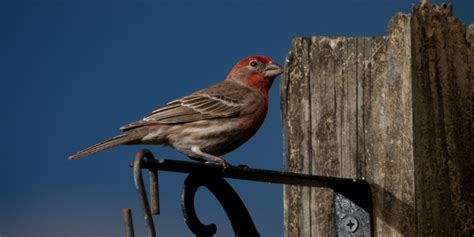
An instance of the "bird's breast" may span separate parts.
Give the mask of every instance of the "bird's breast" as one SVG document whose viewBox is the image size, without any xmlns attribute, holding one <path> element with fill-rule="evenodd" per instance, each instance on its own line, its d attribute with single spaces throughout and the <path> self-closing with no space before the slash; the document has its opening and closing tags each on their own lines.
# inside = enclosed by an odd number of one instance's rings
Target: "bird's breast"
<svg viewBox="0 0 474 237">
<path fill-rule="evenodd" d="M 239 128 L 243 131 L 244 135 L 247 139 L 254 135 L 259 128 L 260 128 L 263 123 L 265 119 L 268 108 L 268 103 L 264 103 L 260 106 L 259 106 L 252 112 L 241 118 L 238 124 Z"/>
</svg>

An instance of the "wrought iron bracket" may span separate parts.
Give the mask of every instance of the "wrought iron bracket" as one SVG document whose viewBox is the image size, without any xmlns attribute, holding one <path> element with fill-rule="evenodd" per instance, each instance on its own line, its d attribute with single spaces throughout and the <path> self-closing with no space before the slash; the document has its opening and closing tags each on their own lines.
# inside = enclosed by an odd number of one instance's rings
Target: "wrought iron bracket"
<svg viewBox="0 0 474 237">
<path fill-rule="evenodd" d="M 236 236 L 244 237 L 251 236 L 260 236 L 252 220 L 250 215 L 241 199 L 231 186 L 221 177 L 219 173 L 215 173 L 193 172 L 185 179 L 182 196 L 182 206 L 184 218 L 186 223 L 192 232 L 197 236 L 213 236 L 217 230 L 216 224 L 206 225 L 202 224 L 196 214 L 194 206 L 194 197 L 199 187 L 203 186 L 210 190 L 223 207 L 230 221 Z"/>
<path fill-rule="evenodd" d="M 373 231 L 372 222 L 372 199 L 370 185 L 364 180 L 350 179 L 302 174 L 250 168 L 238 166 L 234 166 L 224 169 L 220 165 L 205 164 L 194 162 L 163 159 L 155 160 L 153 154 L 147 150 L 141 150 L 136 156 L 133 165 L 133 171 L 136 188 L 139 195 L 148 231 L 148 237 L 156 237 L 152 214 L 159 215 L 158 178 L 157 170 L 184 173 L 190 173 L 184 182 L 182 197 L 182 208 L 186 223 L 192 232 L 197 236 L 213 236 L 216 232 L 217 228 L 214 224 L 206 225 L 200 222 L 194 210 L 194 199 L 197 189 L 202 186 L 207 188 L 220 202 L 228 216 L 236 236 L 260 236 L 244 204 L 238 195 L 224 178 L 228 178 L 263 182 L 280 184 L 327 188 L 334 189 L 335 220 L 337 236 L 372 236 Z M 142 169 L 149 169 L 152 196 L 151 209 L 148 200 L 142 178 Z M 127 237 L 134 237 L 131 211 L 125 208 L 124 215 Z"/>
</svg>

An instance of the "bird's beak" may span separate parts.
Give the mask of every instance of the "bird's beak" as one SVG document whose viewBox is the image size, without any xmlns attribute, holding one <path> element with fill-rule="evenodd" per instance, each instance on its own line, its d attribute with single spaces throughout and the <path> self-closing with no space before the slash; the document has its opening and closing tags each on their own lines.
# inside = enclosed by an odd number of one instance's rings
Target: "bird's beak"
<svg viewBox="0 0 474 237">
<path fill-rule="evenodd" d="M 277 64 L 272 62 L 271 62 L 267 64 L 264 70 L 264 77 L 267 78 L 273 78 L 278 76 L 283 73 L 283 68 Z"/>
</svg>

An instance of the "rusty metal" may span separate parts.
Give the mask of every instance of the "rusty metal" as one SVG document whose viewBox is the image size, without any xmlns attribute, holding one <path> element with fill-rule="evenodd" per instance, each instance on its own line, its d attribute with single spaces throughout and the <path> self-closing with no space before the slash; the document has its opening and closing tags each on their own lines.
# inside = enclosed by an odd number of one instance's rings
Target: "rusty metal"
<svg viewBox="0 0 474 237">
<path fill-rule="evenodd" d="M 131 209 L 129 208 L 124 208 L 122 211 L 124 223 L 125 225 L 125 229 L 126 237 L 134 237 L 134 233 L 133 222 L 131 213 Z"/>
<path fill-rule="evenodd" d="M 205 225 L 200 221 L 195 212 L 194 201 L 195 195 L 199 187 L 204 186 L 216 197 L 224 209 L 229 219 L 235 234 L 235 236 L 246 237 L 256 237 L 260 236 L 256 228 L 248 211 L 239 196 L 235 191 L 222 177 L 219 173 L 199 172 L 193 172 L 185 179 L 182 195 L 182 208 L 185 221 L 189 228 L 196 236 L 205 237 L 213 236 L 216 232 L 217 228 L 215 224 Z"/>
<path fill-rule="evenodd" d="M 155 237 L 156 233 L 152 215 L 152 209 L 154 214 L 158 214 L 159 213 L 158 182 L 158 178 L 157 169 L 149 168 L 150 184 L 150 189 L 152 194 L 152 198 L 151 209 L 150 208 L 142 175 L 142 163 L 145 161 L 151 161 L 155 160 L 153 155 L 148 149 L 143 149 L 136 154 L 135 159 L 133 165 L 133 175 L 136 188 L 137 192 L 139 196 L 142 207 L 143 214 L 147 229 L 148 237 Z"/>
</svg>

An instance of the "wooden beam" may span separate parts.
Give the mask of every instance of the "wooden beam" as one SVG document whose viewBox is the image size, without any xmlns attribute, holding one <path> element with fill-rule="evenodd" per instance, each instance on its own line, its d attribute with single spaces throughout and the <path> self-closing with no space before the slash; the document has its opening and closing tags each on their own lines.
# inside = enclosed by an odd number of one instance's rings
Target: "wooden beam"
<svg viewBox="0 0 474 237">
<path fill-rule="evenodd" d="M 473 110 L 474 42 L 467 42 L 463 23 L 452 16 L 452 8 L 446 5 L 440 6 L 427 4 L 414 6 L 412 14 L 396 14 L 389 24 L 387 36 L 377 37 L 318 37 L 294 39 L 292 49 L 287 58 L 285 74 L 281 83 L 282 110 L 286 167 L 287 171 L 347 178 L 365 179 L 372 184 L 374 199 L 375 234 L 379 236 L 468 236 L 474 229 L 474 186 L 473 171 L 474 167 Z M 332 191 L 327 189 L 286 186 L 284 190 L 286 236 L 335 236 L 333 197 Z"/>
</svg>

